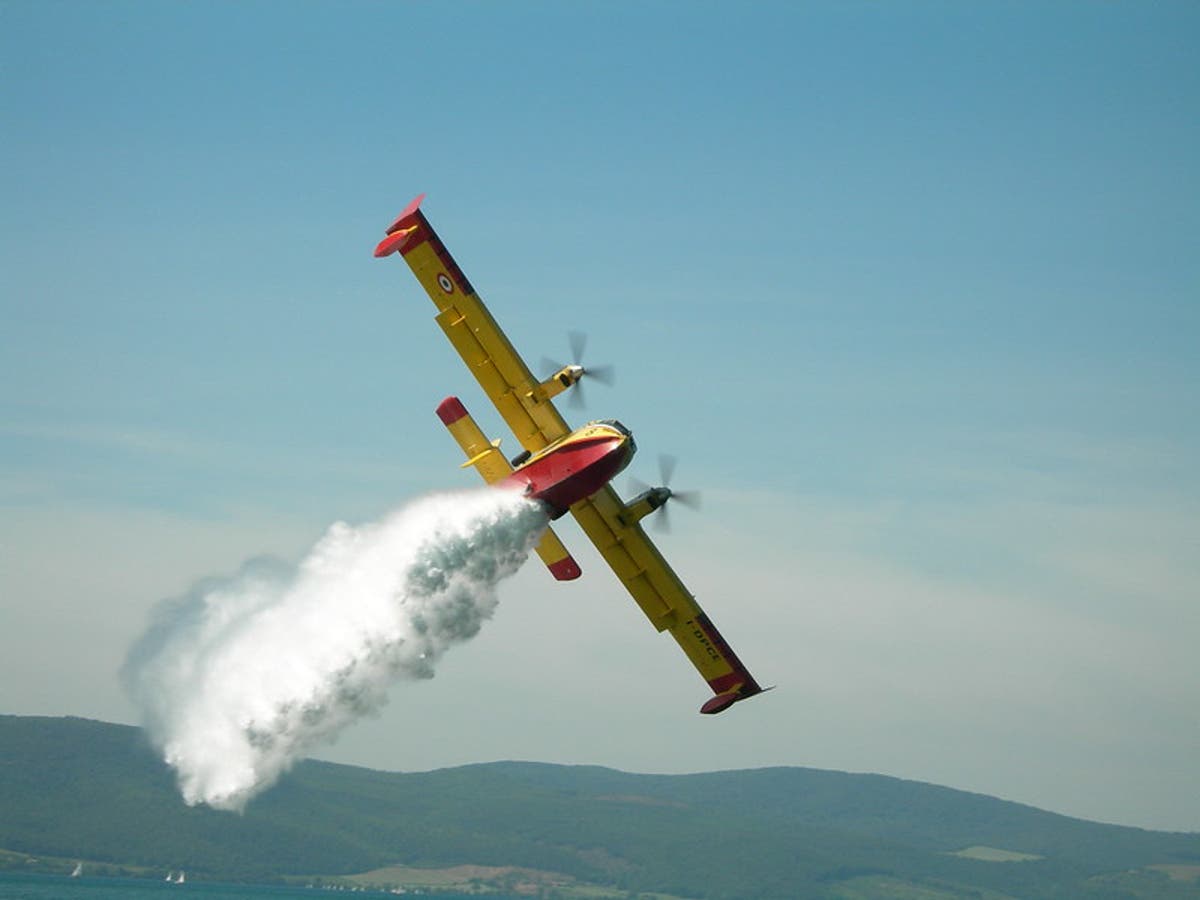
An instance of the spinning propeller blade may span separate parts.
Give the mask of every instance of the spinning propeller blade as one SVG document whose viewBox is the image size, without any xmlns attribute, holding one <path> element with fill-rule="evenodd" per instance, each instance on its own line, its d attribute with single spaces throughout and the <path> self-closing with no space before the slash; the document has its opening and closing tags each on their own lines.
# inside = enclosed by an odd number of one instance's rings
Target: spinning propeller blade
<svg viewBox="0 0 1200 900">
<path fill-rule="evenodd" d="M 584 374 L 600 383 L 611 386 L 614 381 L 615 371 L 613 366 L 609 364 L 597 365 L 587 365 L 583 362 L 589 337 L 585 332 L 577 331 L 570 331 L 567 336 L 575 363 L 584 368 Z"/>
<path fill-rule="evenodd" d="M 672 502 L 677 501 L 687 508 L 697 511 L 701 508 L 701 493 L 695 490 L 683 491 L 674 490 L 670 486 L 678 461 L 675 456 L 667 454 L 659 454 L 659 471 L 662 489 L 666 490 L 666 496 L 656 511 L 658 513 L 655 523 L 655 529 L 669 534 L 670 528 L 670 516 L 669 507 Z M 632 475 L 629 480 L 631 491 L 636 494 L 643 493 L 654 488 Z"/>
<path fill-rule="evenodd" d="M 571 395 L 568 399 L 568 405 L 578 409 L 585 405 L 582 381 L 585 378 L 610 386 L 614 383 L 615 371 L 613 365 L 587 365 L 583 362 L 588 340 L 586 333 L 579 331 L 569 331 L 568 340 L 572 363 L 566 364 L 544 355 L 540 361 L 540 367 L 547 378 L 571 366 L 579 366 L 579 372 L 574 383 Z"/>
</svg>

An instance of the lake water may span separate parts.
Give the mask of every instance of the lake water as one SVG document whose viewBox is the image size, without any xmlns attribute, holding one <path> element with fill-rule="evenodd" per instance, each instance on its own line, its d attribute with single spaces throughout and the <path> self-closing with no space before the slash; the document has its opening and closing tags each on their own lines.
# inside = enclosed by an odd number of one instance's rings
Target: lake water
<svg viewBox="0 0 1200 900">
<path fill-rule="evenodd" d="M 181 898 L 195 900 L 317 900 L 329 897 L 395 897 L 388 893 L 365 891 L 333 891 L 310 888 L 261 885 L 239 885 L 193 881 L 181 885 L 169 884 L 164 881 L 115 878 L 98 878 L 24 874 L 0 872 L 0 900 L 125 900 L 169 900 Z M 437 900 L 478 900 L 478 896 L 441 894 L 421 895 L 410 893 L 406 897 L 433 897 Z M 511 900 L 500 895 L 489 895 L 490 900 Z"/>
</svg>

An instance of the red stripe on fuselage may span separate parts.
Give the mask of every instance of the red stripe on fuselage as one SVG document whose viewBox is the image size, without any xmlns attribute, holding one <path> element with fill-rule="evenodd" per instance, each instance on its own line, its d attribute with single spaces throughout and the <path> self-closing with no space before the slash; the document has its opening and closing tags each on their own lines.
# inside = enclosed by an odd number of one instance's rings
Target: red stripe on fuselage
<svg viewBox="0 0 1200 900">
<path fill-rule="evenodd" d="M 592 495 L 606 484 L 627 465 L 633 453 L 627 436 L 613 430 L 592 437 L 582 438 L 569 438 L 547 452 L 534 458 L 509 475 L 502 483 L 522 486 L 530 496 L 550 506 L 554 519 L 563 514 L 572 504 Z"/>
</svg>

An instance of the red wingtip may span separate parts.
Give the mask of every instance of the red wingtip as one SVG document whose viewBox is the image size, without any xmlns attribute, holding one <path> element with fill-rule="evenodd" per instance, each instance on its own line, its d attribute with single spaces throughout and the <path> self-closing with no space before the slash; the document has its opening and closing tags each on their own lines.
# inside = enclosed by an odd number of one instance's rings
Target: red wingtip
<svg viewBox="0 0 1200 900">
<path fill-rule="evenodd" d="M 717 695 L 709 699 L 700 709 L 701 714 L 715 714 L 721 712 L 737 702 L 773 689 L 773 687 L 761 688 L 754 682 L 748 685 L 740 685 L 731 690 Z"/>
<path fill-rule="evenodd" d="M 374 251 L 374 256 L 378 258 L 382 258 L 402 249 L 404 245 L 408 240 L 411 235 L 416 229 L 414 227 L 399 232 L 393 233 L 383 239 L 376 247 Z"/>
<path fill-rule="evenodd" d="M 415 198 L 403 211 L 386 231 L 387 234 L 391 234 L 405 227 L 408 219 L 415 215 L 426 195 L 422 193 Z"/>
<path fill-rule="evenodd" d="M 702 714 L 710 715 L 719 713 L 743 698 L 737 691 L 733 691 L 712 697 L 708 701 L 704 703 L 700 710 Z"/>
<path fill-rule="evenodd" d="M 459 399 L 456 397 L 451 396 L 442 401 L 438 406 L 436 410 L 437 414 L 443 423 L 448 427 L 455 422 L 467 416 L 467 411 Z"/>
<path fill-rule="evenodd" d="M 574 559 L 569 555 L 560 560 L 547 566 L 556 580 L 564 581 L 573 580 L 579 578 L 582 574 L 581 569 Z"/>
</svg>

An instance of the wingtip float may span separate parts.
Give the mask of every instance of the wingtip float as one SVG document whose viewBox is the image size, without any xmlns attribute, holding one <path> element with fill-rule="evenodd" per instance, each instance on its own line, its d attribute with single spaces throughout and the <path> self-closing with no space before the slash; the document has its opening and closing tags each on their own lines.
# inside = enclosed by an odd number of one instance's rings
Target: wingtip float
<svg viewBox="0 0 1200 900">
<path fill-rule="evenodd" d="M 552 400 L 588 374 L 581 365 L 566 366 L 543 381 L 535 377 L 504 334 L 420 209 L 424 193 L 413 200 L 389 227 L 373 253 L 380 259 L 399 252 L 437 308 L 436 321 L 524 448 L 512 461 L 500 452 L 500 440 L 489 440 L 457 397 L 447 397 L 437 408 L 438 416 L 467 457 L 462 467 L 474 467 L 489 485 L 518 490 L 544 503 L 553 519 L 570 512 L 656 629 L 669 632 L 714 693 L 699 710 L 712 715 L 763 691 L 640 526 L 640 520 L 668 500 L 672 492 L 659 487 L 626 504 L 611 486 L 612 479 L 628 465 L 637 449 L 631 431 L 615 420 L 593 421 L 576 430 L 568 427 Z M 552 529 L 547 530 L 536 550 L 544 563 L 557 580 L 576 580 L 582 571 Z"/>
</svg>

